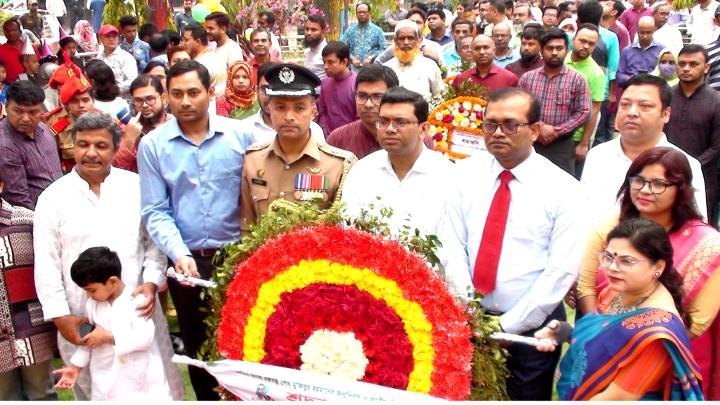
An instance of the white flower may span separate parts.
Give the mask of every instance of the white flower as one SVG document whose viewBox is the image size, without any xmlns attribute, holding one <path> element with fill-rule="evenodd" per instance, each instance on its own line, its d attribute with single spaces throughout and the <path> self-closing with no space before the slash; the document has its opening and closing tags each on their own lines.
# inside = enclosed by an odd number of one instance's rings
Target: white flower
<svg viewBox="0 0 720 405">
<path fill-rule="evenodd" d="M 475 104 L 473 107 L 473 111 L 477 112 L 481 111 L 482 107 L 478 104 Z"/>
<path fill-rule="evenodd" d="M 462 105 L 466 110 L 470 110 L 472 107 L 472 103 L 469 101 L 464 101 Z"/>
<path fill-rule="evenodd" d="M 443 117 L 443 114 L 441 113 L 436 113 L 435 115 L 435 119 L 438 121 L 442 121 Z"/>
<path fill-rule="evenodd" d="M 365 355 L 362 342 L 358 340 L 352 332 L 338 332 L 321 329 L 315 331 L 300 348 L 302 364 L 301 370 L 358 380 L 362 379 L 369 361 Z"/>
<path fill-rule="evenodd" d="M 460 126 L 466 128 L 470 125 L 470 123 L 469 119 L 465 118 L 460 122 Z"/>
</svg>

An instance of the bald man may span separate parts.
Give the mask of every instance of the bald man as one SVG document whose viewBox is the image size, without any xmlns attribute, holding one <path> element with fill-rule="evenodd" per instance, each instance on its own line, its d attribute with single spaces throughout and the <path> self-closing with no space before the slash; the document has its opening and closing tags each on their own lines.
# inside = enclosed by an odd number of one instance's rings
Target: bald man
<svg viewBox="0 0 720 405">
<path fill-rule="evenodd" d="M 480 85 L 484 91 L 482 94 L 471 94 L 475 96 L 485 97 L 494 90 L 506 87 L 517 87 L 518 81 L 518 77 L 511 72 L 497 65 L 494 60 L 496 51 L 494 40 L 488 36 L 481 34 L 474 38 L 471 44 L 471 49 L 472 57 L 475 63 L 475 67 L 465 71 L 457 76 L 453 82 L 453 86 L 460 91 L 463 87 L 471 93 L 475 85 Z M 465 86 L 462 85 L 467 82 Z"/>
<path fill-rule="evenodd" d="M 653 71 L 658 61 L 659 54 L 664 47 L 654 41 L 653 36 L 656 29 L 656 25 L 654 17 L 650 16 L 643 16 L 638 20 L 637 33 L 637 40 L 633 44 L 622 51 L 616 77 L 617 82 L 620 87 L 623 87 L 626 81 L 632 76 L 639 73 L 649 73 Z"/>
<path fill-rule="evenodd" d="M 504 68 L 511 63 L 517 61 L 520 57 L 519 52 L 514 50 L 509 46 L 512 39 L 512 33 L 510 27 L 506 24 L 498 24 L 493 27 L 492 32 L 492 38 L 495 44 L 495 53 L 494 60 L 497 65 Z"/>
</svg>

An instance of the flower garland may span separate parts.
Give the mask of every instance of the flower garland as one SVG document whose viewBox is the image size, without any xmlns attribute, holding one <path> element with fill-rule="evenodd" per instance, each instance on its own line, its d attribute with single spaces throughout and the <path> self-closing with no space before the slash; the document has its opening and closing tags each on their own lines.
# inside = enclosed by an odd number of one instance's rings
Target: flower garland
<svg viewBox="0 0 720 405">
<path fill-rule="evenodd" d="M 460 96 L 444 102 L 441 104 L 430 113 L 428 121 L 431 124 L 429 134 L 432 138 L 434 142 L 434 149 L 441 152 L 454 159 L 463 159 L 470 155 L 454 152 L 452 150 L 452 140 L 455 129 L 482 137 L 482 126 L 484 114 L 484 107 L 488 104 L 485 100 L 474 97 Z"/>
<path fill-rule="evenodd" d="M 226 357 L 324 372 L 338 370 L 339 374 L 369 382 L 455 400 L 466 399 L 470 392 L 473 347 L 470 341 L 470 331 L 464 310 L 449 293 L 443 282 L 421 259 L 396 242 L 356 230 L 327 225 L 294 229 L 267 242 L 236 268 L 234 278 L 228 288 L 217 337 L 218 352 Z M 354 349 L 338 353 L 327 351 L 322 359 L 318 347 L 331 347 L 338 339 Z M 358 342 L 362 344 L 363 356 L 356 351 Z"/>
</svg>

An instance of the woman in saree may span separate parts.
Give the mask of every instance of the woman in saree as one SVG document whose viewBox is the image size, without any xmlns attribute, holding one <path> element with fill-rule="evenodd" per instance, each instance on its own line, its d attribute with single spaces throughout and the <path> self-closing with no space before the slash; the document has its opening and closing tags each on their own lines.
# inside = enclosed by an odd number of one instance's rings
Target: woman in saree
<svg viewBox="0 0 720 405">
<path fill-rule="evenodd" d="M 253 115 L 259 110 L 259 106 L 256 95 L 257 81 L 254 69 L 247 63 L 243 61 L 238 61 L 231 65 L 228 70 L 228 79 L 226 85 L 225 93 L 216 99 L 217 114 L 223 116 L 240 120 Z"/>
<path fill-rule="evenodd" d="M 561 376 L 557 386 L 558 395 L 563 400 L 702 400 L 701 376 L 690 349 L 690 343 L 686 329 L 692 322 L 683 305 L 682 279 L 673 266 L 673 249 L 667 232 L 661 225 L 644 218 L 633 218 L 622 222 L 610 231 L 607 237 L 607 246 L 598 254 L 601 270 L 607 274 L 608 286 L 600 293 L 596 310 L 578 320 L 570 340 L 571 344 L 560 364 Z M 556 319 L 534 335 L 545 342 L 537 350 L 552 351 L 557 349 L 556 333 L 560 325 Z"/>
<path fill-rule="evenodd" d="M 578 281 L 578 311 L 583 314 L 592 313 L 598 304 L 598 293 L 609 284 L 603 272 L 598 272 L 600 261 L 597 255 L 605 249 L 608 231 L 621 221 L 640 217 L 649 219 L 663 226 L 669 233 L 674 252 L 673 261 L 682 279 L 682 286 L 692 324 L 688 326 L 694 356 L 701 370 L 704 392 L 707 399 L 720 399 L 720 321 L 716 316 L 720 307 L 720 270 L 720 234 L 704 222 L 696 207 L 691 186 L 692 174 L 688 161 L 680 151 L 666 147 L 657 147 L 644 152 L 635 159 L 627 173 L 627 180 L 620 190 L 620 213 L 592 231 L 587 243 Z"/>
</svg>

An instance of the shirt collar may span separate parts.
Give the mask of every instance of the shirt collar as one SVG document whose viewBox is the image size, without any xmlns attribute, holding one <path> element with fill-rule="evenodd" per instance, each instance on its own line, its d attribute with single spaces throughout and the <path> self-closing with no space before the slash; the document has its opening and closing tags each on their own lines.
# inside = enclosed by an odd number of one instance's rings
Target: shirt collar
<svg viewBox="0 0 720 405">
<path fill-rule="evenodd" d="M 659 46 L 657 42 L 653 39 L 650 45 L 646 48 L 642 49 L 639 43 L 639 40 L 634 42 L 632 45 L 632 47 L 637 48 L 643 50 L 647 50 L 655 46 Z"/>
<path fill-rule="evenodd" d="M 216 134 L 221 134 L 227 131 L 228 129 L 226 125 L 217 115 L 213 114 L 209 114 L 209 127 L 206 136 L 201 143 L 208 139 L 212 138 Z M 178 137 L 181 137 L 189 141 L 189 139 L 185 137 L 180 127 L 176 118 L 172 117 L 171 119 L 167 121 L 165 125 L 167 125 L 170 133 L 169 139 L 174 139 Z"/>
<path fill-rule="evenodd" d="M 616 148 L 615 152 L 616 156 L 622 159 L 630 160 L 624 152 L 621 141 L 621 135 L 616 138 L 617 143 L 616 144 Z M 674 147 L 674 145 L 670 144 L 668 140 L 667 141 L 667 137 L 663 132 L 657 143 L 653 146 L 655 147 L 666 146 L 670 147 Z"/>
<path fill-rule="evenodd" d="M 513 175 L 515 180 L 516 180 L 520 183 L 527 181 L 532 181 L 537 178 L 537 170 L 534 168 L 537 157 L 536 152 L 532 148 L 530 154 L 525 160 L 515 167 L 509 170 Z M 507 170 L 494 158 L 492 162 L 491 173 L 494 179 L 497 179 L 502 171 Z"/>
<path fill-rule="evenodd" d="M 500 68 L 493 62 L 488 72 L 488 76 L 496 74 L 500 72 Z M 476 65 L 474 75 L 478 77 L 480 77 L 479 72 Z"/>
<path fill-rule="evenodd" d="M 309 139 L 300 155 L 296 161 L 306 155 L 318 161 L 319 161 L 321 156 L 318 144 L 314 138 L 311 133 Z M 295 162 L 289 162 L 284 153 L 281 149 L 277 138 L 276 136 L 272 143 L 272 148 L 266 153 L 273 153 L 289 165 Z"/>
<path fill-rule="evenodd" d="M 514 55 L 512 50 L 510 50 L 506 55 L 505 57 L 498 57 L 497 55 L 493 58 L 497 61 L 502 61 L 510 59 L 512 59 Z"/>
</svg>

